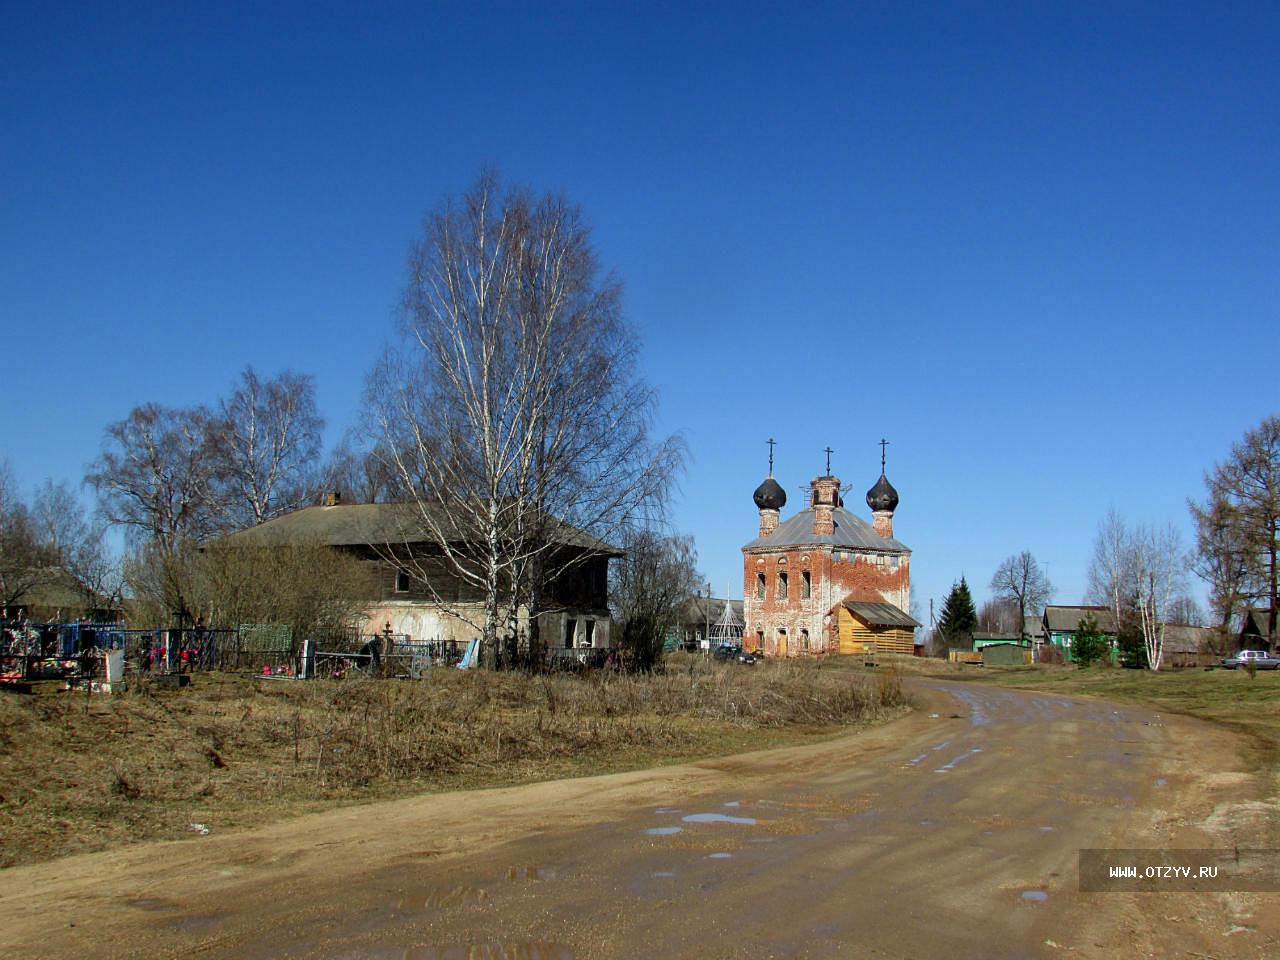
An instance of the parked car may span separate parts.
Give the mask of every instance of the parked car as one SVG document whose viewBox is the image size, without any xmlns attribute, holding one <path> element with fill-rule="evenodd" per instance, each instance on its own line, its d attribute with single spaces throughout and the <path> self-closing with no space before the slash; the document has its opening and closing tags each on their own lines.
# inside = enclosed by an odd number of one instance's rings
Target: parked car
<svg viewBox="0 0 1280 960">
<path fill-rule="evenodd" d="M 1231 657 L 1225 658 L 1221 661 L 1221 666 L 1226 669 L 1234 669 L 1238 667 L 1247 667 L 1251 666 L 1255 669 L 1264 670 L 1274 670 L 1280 667 L 1280 659 L 1263 650 L 1243 650 Z"/>
<path fill-rule="evenodd" d="M 717 660 L 728 661 L 734 661 L 748 665 L 753 665 L 756 661 L 756 657 L 751 653 L 746 651 L 740 646 L 728 644 L 721 644 L 713 648 L 712 657 Z"/>
</svg>

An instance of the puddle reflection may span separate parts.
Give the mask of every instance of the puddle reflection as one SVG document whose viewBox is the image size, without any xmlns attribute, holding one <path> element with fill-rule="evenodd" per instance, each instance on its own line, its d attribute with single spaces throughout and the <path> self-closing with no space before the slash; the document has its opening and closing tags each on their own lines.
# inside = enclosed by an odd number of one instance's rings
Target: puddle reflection
<svg viewBox="0 0 1280 960">
<path fill-rule="evenodd" d="M 686 815 L 681 819 L 685 822 L 694 823 L 709 823 L 718 822 L 753 825 L 757 822 L 755 818 L 734 816 L 718 813 L 698 813 Z"/>
</svg>

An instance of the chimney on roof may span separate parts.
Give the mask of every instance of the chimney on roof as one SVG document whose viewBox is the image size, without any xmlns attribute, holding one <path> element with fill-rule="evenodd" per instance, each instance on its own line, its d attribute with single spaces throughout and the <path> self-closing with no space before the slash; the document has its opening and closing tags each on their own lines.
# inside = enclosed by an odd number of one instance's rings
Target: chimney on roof
<svg viewBox="0 0 1280 960">
<path fill-rule="evenodd" d="M 341 504 L 341 492 L 338 490 L 333 490 L 328 492 L 325 499 L 325 506 L 336 506 Z"/>
</svg>

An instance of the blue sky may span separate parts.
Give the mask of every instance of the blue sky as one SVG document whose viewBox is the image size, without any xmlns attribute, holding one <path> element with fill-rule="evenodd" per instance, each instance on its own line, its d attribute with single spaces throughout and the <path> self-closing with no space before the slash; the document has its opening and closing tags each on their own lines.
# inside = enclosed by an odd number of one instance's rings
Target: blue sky
<svg viewBox="0 0 1280 960">
<path fill-rule="evenodd" d="M 1280 9 L 1273 4 L 391 5 L 49 5 L 13 2 L 0 6 L 0 297 L 6 391 L 0 403 L 0 451 L 28 489 L 45 477 L 77 481 L 100 447 L 103 427 L 146 400 L 178 405 L 216 400 L 244 367 L 313 373 L 333 440 L 356 414 L 363 375 L 391 330 L 408 252 L 425 210 L 468 187 L 485 163 L 537 189 L 563 191 L 586 211 L 602 261 L 625 282 L 628 315 L 644 337 L 643 374 L 661 389 L 660 432 L 683 431 L 693 455 L 675 511 L 676 526 L 693 534 L 716 592 L 741 590 L 741 545 L 755 534 L 752 491 L 766 471 L 766 437 L 778 438 L 777 474 L 796 505 L 828 446 L 856 505 L 878 474 L 879 437 L 889 437 L 889 475 L 901 494 L 896 534 L 914 550 L 913 579 L 923 610 L 964 572 L 980 596 L 1001 558 L 1027 548 L 1047 564 L 1064 603 L 1079 600 L 1096 520 L 1112 505 L 1131 520 L 1187 524 L 1185 502 L 1237 437 L 1280 407 L 1274 356 L 1280 285 Z"/>
</svg>

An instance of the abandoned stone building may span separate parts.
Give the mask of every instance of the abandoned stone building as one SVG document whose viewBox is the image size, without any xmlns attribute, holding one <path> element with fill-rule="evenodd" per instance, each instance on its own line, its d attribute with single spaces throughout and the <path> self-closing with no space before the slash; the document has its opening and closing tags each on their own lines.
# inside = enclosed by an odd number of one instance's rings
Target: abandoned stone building
<svg viewBox="0 0 1280 960">
<path fill-rule="evenodd" d="M 443 563 L 441 546 L 424 533 L 413 506 L 401 503 L 345 504 L 337 494 L 331 494 L 326 505 L 307 507 L 228 536 L 222 543 L 234 546 L 270 548 L 278 544 L 322 544 L 367 562 L 371 573 L 364 591 L 360 629 L 375 634 L 386 628 L 412 642 L 437 642 L 456 646 L 478 637 L 483 619 L 482 594 Z M 556 572 L 543 587 L 544 610 L 537 618 L 540 639 L 545 648 L 602 648 L 610 646 L 610 616 L 608 608 L 608 560 L 621 556 L 620 551 L 563 522 L 554 522 L 552 565 Z M 517 617 L 522 635 L 528 631 L 528 619 L 523 607 Z"/>
<path fill-rule="evenodd" d="M 865 496 L 872 515 L 871 524 L 846 509 L 841 492 L 841 481 L 829 471 L 811 481 L 805 508 L 783 522 L 779 518 L 787 496 L 773 476 L 771 456 L 769 475 L 753 494 L 759 513 L 759 536 L 744 546 L 744 646 L 767 656 L 800 656 L 826 654 L 913 653 L 914 629 L 919 625 L 910 615 L 910 550 L 894 538 L 893 519 L 900 498 L 885 475 L 882 455 L 882 475 Z"/>
</svg>

